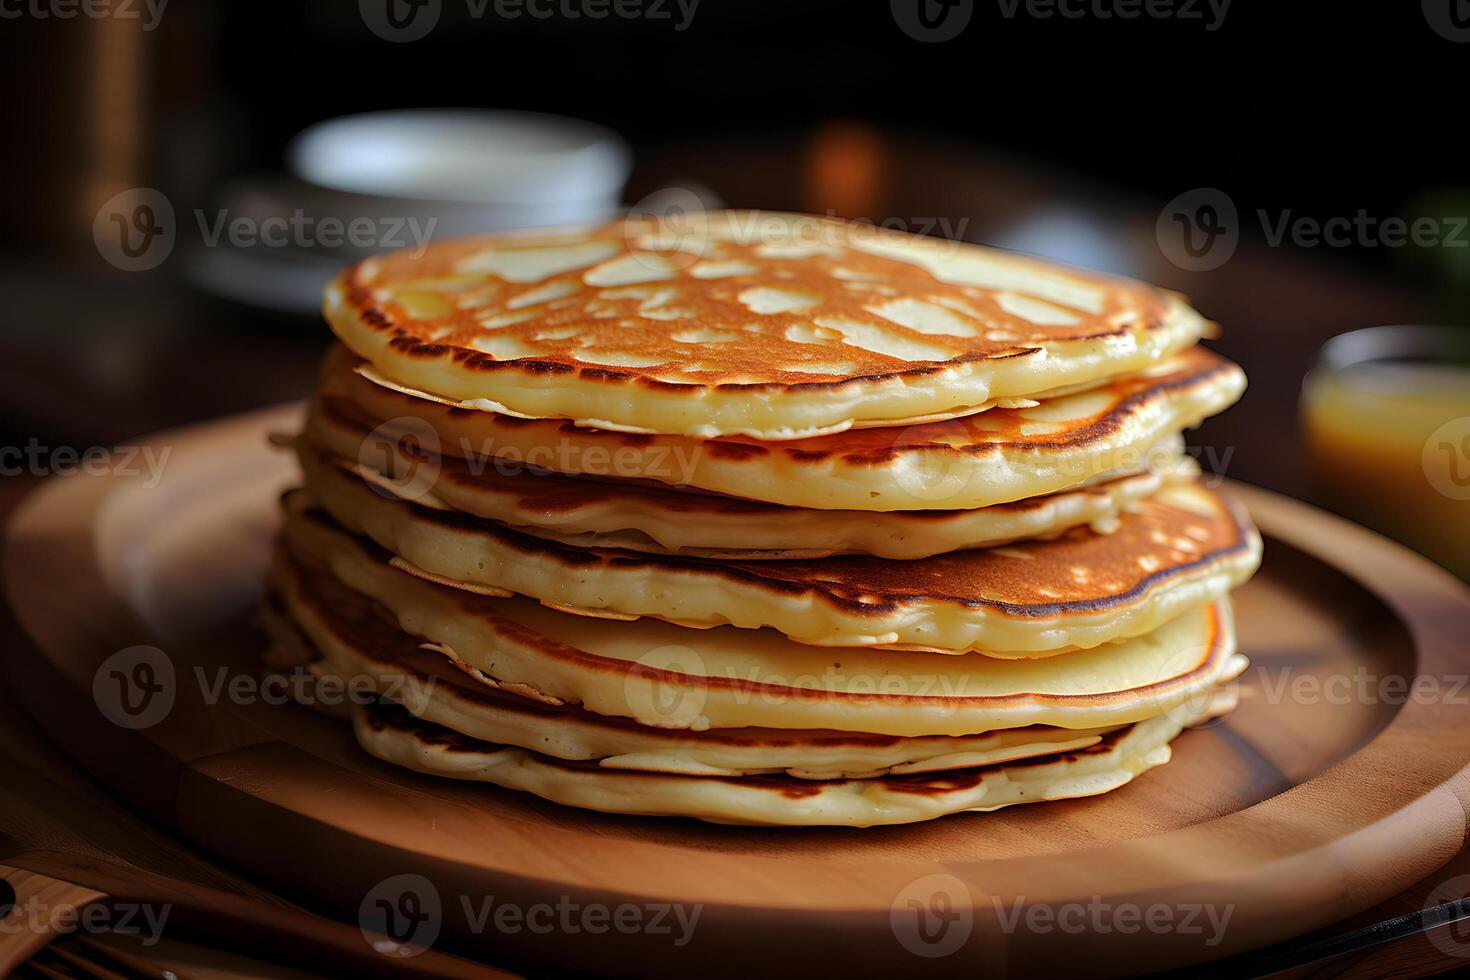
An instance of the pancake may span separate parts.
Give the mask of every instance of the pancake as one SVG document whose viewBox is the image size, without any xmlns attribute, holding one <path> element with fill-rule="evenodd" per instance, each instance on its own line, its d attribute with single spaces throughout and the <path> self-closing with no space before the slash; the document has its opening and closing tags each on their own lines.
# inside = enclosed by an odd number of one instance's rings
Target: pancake
<svg viewBox="0 0 1470 980">
<path fill-rule="evenodd" d="M 570 615 L 522 598 L 481 595 L 423 580 L 392 566 L 389 553 L 344 531 L 297 493 L 288 496 L 283 541 L 292 557 L 311 568 L 328 571 L 342 583 L 385 607 L 404 631 L 421 639 L 483 681 L 656 727 L 690 729 L 751 727 L 837 730 L 901 736 L 966 735 L 1036 725 L 1081 729 L 1132 723 L 1176 708 L 1245 668 L 1235 649 L 1228 604 L 1218 603 L 1184 612 L 1148 635 L 1054 658 L 1015 660 L 856 648 L 836 650 L 793 643 L 774 631 L 721 627 L 696 631 L 651 619 L 608 621 Z"/>
<path fill-rule="evenodd" d="M 1112 791 L 1171 758 L 1170 744 L 1188 725 L 1228 711 L 1233 701 L 1224 695 L 1208 701 L 1191 717 L 1158 716 L 1111 733 L 1089 748 L 1019 762 L 933 774 L 887 776 L 814 782 L 778 776 L 714 777 L 613 770 L 477 740 L 415 717 L 397 704 L 365 706 L 356 713 L 354 727 L 359 742 L 369 753 L 386 762 L 436 776 L 491 783 L 565 804 L 609 813 L 691 817 L 718 823 L 794 826 L 870 826 L 918 822 L 964 811 L 993 811 L 1010 805 L 1086 797 Z"/>
<path fill-rule="evenodd" d="M 721 776 L 782 773 L 807 780 L 975 767 L 1090 747 L 1114 729 L 1071 730 L 1037 725 L 976 735 L 908 738 L 835 731 L 749 728 L 713 729 L 701 732 L 649 727 L 628 719 L 598 715 L 576 706 L 533 699 L 476 680 L 402 630 L 369 601 L 326 574 L 313 572 L 282 556 L 273 575 L 276 599 L 286 614 L 267 616 L 267 628 L 275 646 L 312 650 L 310 672 L 334 682 L 333 690 L 369 690 L 395 701 L 416 716 L 478 740 L 520 747 L 560 759 L 595 762 L 603 768 Z"/>
<path fill-rule="evenodd" d="M 815 217 L 767 212 L 711 212 L 682 216 L 678 225 L 636 216 L 600 228 L 439 241 L 418 252 L 401 251 L 371 258 L 348 269 L 327 288 L 323 313 L 340 339 L 391 381 L 475 407 L 530 418 L 566 419 L 601 429 L 707 437 L 731 435 L 778 440 L 971 412 L 997 399 L 1025 398 L 1146 368 L 1199 340 L 1209 325 L 1176 296 L 1148 286 L 999 251 Z"/>
<path fill-rule="evenodd" d="M 864 429 L 777 444 L 737 438 L 701 440 L 677 436 L 634 435 L 450 407 L 376 384 L 358 372 L 363 365 L 344 349 L 334 348 L 324 367 L 320 388 L 325 403 L 344 402 L 386 442 L 411 439 L 435 453 L 461 458 L 487 471 L 499 460 L 569 474 L 676 485 L 792 507 L 856 511 L 972 510 L 1074 488 L 1100 475 L 1139 470 L 1155 447 L 1231 405 L 1245 388 L 1240 368 L 1202 348 L 1194 348 L 1156 368 L 1030 408 L 998 409 L 967 417 L 894 429 Z"/>
<path fill-rule="evenodd" d="M 1198 465 L 1183 453 L 1182 441 L 1166 442 L 1140 472 L 1103 475 L 1075 489 L 971 511 L 914 511 L 902 512 L 824 511 L 780 506 L 707 493 L 690 493 L 632 481 L 617 482 L 571 477 L 509 465 L 474 466 L 459 458 L 426 454 L 421 448 L 379 438 L 341 402 L 314 405 L 306 423 L 304 452 L 321 448 L 366 480 L 424 506 L 479 516 L 564 544 L 721 559 L 794 559 L 858 553 L 910 560 L 950 551 L 1054 536 L 1074 526 L 1110 528 L 1125 509 L 1157 492 L 1167 479 L 1185 479 L 1198 474 Z"/>
<path fill-rule="evenodd" d="M 616 618 L 648 616 L 692 627 L 771 627 L 801 643 L 837 647 L 878 646 L 1009 657 L 1047 656 L 1147 632 L 1186 609 L 1215 601 L 1246 580 L 1260 563 L 1260 539 L 1244 513 L 1194 482 L 1172 484 L 1121 517 L 1111 535 L 1079 527 L 1048 541 L 955 552 L 907 562 L 864 556 L 782 561 L 715 561 L 566 546 L 466 515 L 420 506 L 309 451 L 300 455 L 310 497 L 350 532 L 365 535 L 392 554 L 401 569 L 437 582 L 482 591 L 527 596 L 567 612 Z"/>
</svg>

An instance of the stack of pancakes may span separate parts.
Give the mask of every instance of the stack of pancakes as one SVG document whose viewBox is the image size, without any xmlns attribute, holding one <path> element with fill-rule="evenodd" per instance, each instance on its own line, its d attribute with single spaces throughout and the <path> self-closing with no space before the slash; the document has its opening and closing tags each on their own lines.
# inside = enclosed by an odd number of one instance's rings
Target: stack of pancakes
<svg viewBox="0 0 1470 980">
<path fill-rule="evenodd" d="M 592 810 L 762 824 L 870 826 L 1105 792 L 1166 761 L 1181 729 L 1229 708 L 1227 684 L 1246 663 L 1235 651 L 1228 594 L 1257 568 L 1261 544 L 1245 513 L 1200 484 L 1180 433 L 1236 401 L 1245 386 L 1241 369 L 1196 345 L 1210 325 L 1177 297 L 1138 283 L 1104 278 L 982 248 L 822 219 L 757 212 L 714 212 L 671 219 L 632 218 L 601 229 L 452 241 L 364 261 L 329 286 L 325 313 L 341 343 L 329 355 L 298 451 L 305 486 L 290 493 L 267 606 L 272 660 L 374 691 L 352 710 L 357 740 L 375 757 L 422 772 L 495 784 Z"/>
</svg>

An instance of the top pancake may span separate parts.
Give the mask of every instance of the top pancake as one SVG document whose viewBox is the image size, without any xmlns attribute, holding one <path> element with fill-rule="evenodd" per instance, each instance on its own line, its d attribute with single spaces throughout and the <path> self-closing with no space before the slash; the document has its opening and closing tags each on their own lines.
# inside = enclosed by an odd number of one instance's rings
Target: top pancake
<svg viewBox="0 0 1470 980">
<path fill-rule="evenodd" d="M 341 340 L 391 382 L 470 407 L 531 418 L 566 419 L 597 428 L 709 438 L 724 435 L 780 440 L 968 414 L 1007 400 L 1025 399 L 1147 368 L 1200 339 L 1208 323 L 1175 296 L 1142 284 L 1086 273 L 985 248 L 813 217 L 765 212 L 709 212 L 667 221 L 636 217 L 599 228 L 549 234 L 483 237 L 437 243 L 420 253 L 395 252 L 353 265 L 327 288 L 324 313 Z"/>
</svg>

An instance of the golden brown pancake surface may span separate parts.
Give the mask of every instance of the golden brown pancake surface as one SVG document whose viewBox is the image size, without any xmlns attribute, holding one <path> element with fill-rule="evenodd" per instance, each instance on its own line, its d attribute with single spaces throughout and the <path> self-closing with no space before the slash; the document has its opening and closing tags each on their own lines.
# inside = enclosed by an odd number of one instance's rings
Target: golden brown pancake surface
<svg viewBox="0 0 1470 980">
<path fill-rule="evenodd" d="M 1047 323 L 1017 313 L 1028 307 L 1006 290 L 946 282 L 921 265 L 863 250 L 864 228 L 810 217 L 812 243 L 708 240 L 697 243 L 717 257 L 703 258 L 679 247 L 695 243 L 662 233 L 655 221 L 636 218 L 570 236 L 518 242 L 494 236 L 441 242 L 418 254 L 401 250 L 350 267 L 340 281 L 346 305 L 411 357 L 451 359 L 468 370 L 567 373 L 654 385 L 830 385 L 933 370 L 951 361 L 1028 355 L 1047 341 L 1109 337 L 1160 326 L 1169 308 L 1165 293 L 1144 284 L 1073 270 L 1055 273 L 1082 298 L 1078 307 L 1055 307 Z M 853 334 L 873 338 L 873 346 L 842 342 L 842 327 L 821 327 L 822 320 L 843 321 Z M 762 216 L 751 212 L 733 220 L 753 225 L 747 239 L 759 239 Z M 1045 269 L 1042 261 L 1007 255 L 995 261 Z M 883 338 L 895 347 L 912 343 L 911 357 L 882 352 Z M 516 271 L 515 254 L 529 256 Z M 936 323 L 918 326 L 926 312 Z M 956 250 L 975 247 L 948 242 Z"/>
<path fill-rule="evenodd" d="M 392 553 L 405 571 L 445 585 L 525 595 L 567 612 L 616 618 L 651 616 L 689 626 L 773 627 L 800 642 L 836 646 L 882 645 L 951 652 L 978 651 L 1000 656 L 1052 655 L 1147 631 L 1188 607 L 1216 600 L 1255 569 L 1260 553 L 1259 537 L 1243 513 L 1195 483 L 1170 485 L 1123 516 L 1111 535 L 1079 527 L 1054 539 L 898 561 L 870 556 L 841 556 L 813 560 L 719 561 L 565 545 L 451 511 L 428 508 L 401 500 L 325 459 L 301 456 L 312 497 L 343 526 Z"/>
<path fill-rule="evenodd" d="M 1148 367 L 1201 337 L 1208 325 L 1176 297 L 1149 286 L 963 243 L 941 241 L 817 217 L 759 212 L 709 212 L 689 216 L 685 227 L 638 215 L 598 228 L 436 242 L 425 250 L 375 256 L 348 270 L 328 287 L 325 314 L 341 339 L 393 381 L 423 392 L 533 418 L 564 418 L 605 428 L 706 437 L 737 434 L 776 439 L 980 411 L 998 399 L 1023 398 Z"/>
</svg>

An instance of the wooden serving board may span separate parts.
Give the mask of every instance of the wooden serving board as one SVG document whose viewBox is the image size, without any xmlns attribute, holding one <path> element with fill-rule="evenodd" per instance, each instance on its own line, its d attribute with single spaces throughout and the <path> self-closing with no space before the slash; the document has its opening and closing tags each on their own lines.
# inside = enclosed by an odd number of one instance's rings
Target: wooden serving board
<svg viewBox="0 0 1470 980">
<path fill-rule="evenodd" d="M 508 791 L 417 776 L 376 762 L 358 749 L 345 726 L 292 705 L 233 699 L 215 685 L 249 676 L 262 638 L 249 623 L 275 522 L 276 495 L 296 476 L 287 455 L 266 445 L 267 432 L 293 430 L 299 410 L 287 407 L 163 435 L 150 444 L 170 451 L 159 482 L 142 473 L 59 478 L 32 495 L 11 522 L 4 562 L 8 597 L 36 649 L 5 652 L 9 680 L 50 735 L 107 786 L 190 840 L 351 922 L 394 875 L 425 875 L 439 896 L 436 946 L 500 961 L 551 964 L 601 972 L 669 975 L 921 970 L 953 975 L 1130 973 L 1201 962 L 1297 936 L 1360 911 L 1426 877 L 1465 845 L 1470 794 L 1470 589 L 1408 550 L 1301 503 L 1234 484 L 1268 539 L 1264 568 L 1237 599 L 1241 647 L 1251 658 L 1240 708 L 1225 722 L 1183 735 L 1172 763 L 1105 797 L 946 818 L 924 825 L 863 830 L 728 828 L 681 820 L 612 817 L 567 808 Z M 167 662 L 151 679 L 172 705 L 152 727 L 124 728 L 105 719 L 111 692 L 117 652 L 141 643 L 160 647 Z M 505 904 L 520 911 L 498 921 L 479 917 Z M 665 903 L 697 919 L 689 932 Z"/>
</svg>

